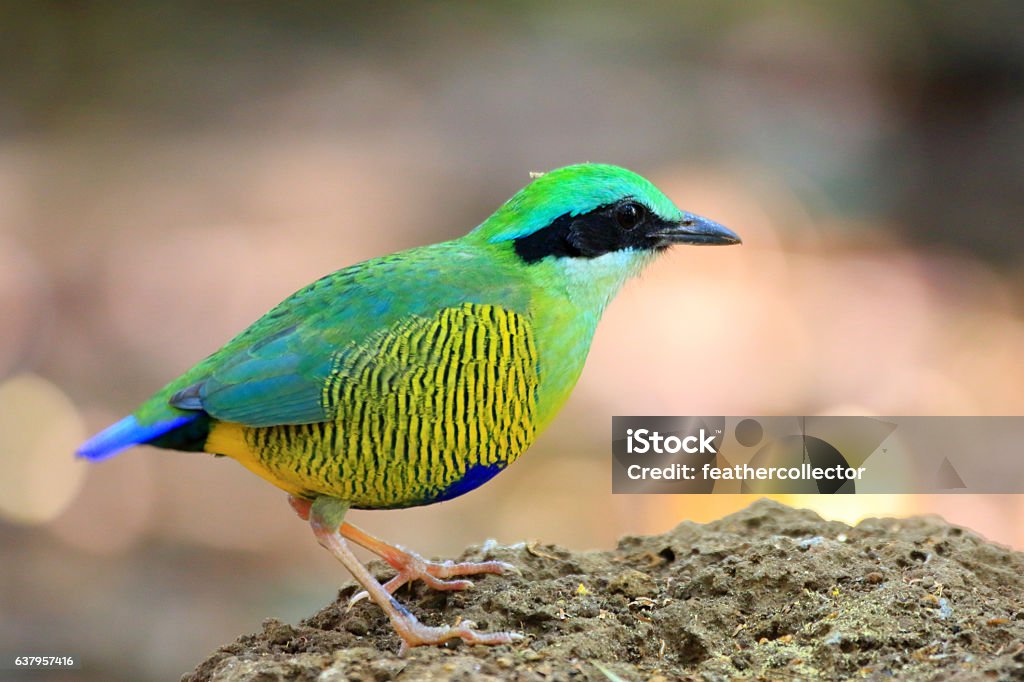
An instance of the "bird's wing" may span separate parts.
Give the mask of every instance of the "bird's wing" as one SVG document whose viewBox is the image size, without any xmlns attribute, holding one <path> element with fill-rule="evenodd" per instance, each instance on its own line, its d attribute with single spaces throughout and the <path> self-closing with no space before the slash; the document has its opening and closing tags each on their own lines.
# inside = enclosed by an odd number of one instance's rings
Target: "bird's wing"
<svg viewBox="0 0 1024 682">
<path fill-rule="evenodd" d="M 170 397 L 169 404 L 180 409 L 203 410 L 215 418 L 254 427 L 319 422 L 334 417 L 337 394 L 331 400 L 330 392 L 342 390 L 347 375 L 361 373 L 369 362 L 378 366 L 381 380 L 407 370 L 411 362 L 430 363 L 430 353 L 385 359 L 383 346 L 394 341 L 396 331 L 412 329 L 415 321 L 435 317 L 440 311 L 470 304 L 498 302 L 512 310 L 526 311 L 529 299 L 524 288 L 493 272 L 493 263 L 472 253 L 446 252 L 439 245 L 349 267 L 314 283 L 290 297 L 189 373 L 187 382 Z M 448 276 L 455 269 L 459 277 Z"/>
</svg>

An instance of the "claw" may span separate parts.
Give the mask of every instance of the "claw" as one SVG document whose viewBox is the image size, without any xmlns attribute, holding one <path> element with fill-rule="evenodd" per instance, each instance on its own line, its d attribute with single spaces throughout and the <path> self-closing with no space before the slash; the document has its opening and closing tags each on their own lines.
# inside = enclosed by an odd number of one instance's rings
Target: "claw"
<svg viewBox="0 0 1024 682">
<path fill-rule="evenodd" d="M 516 565 L 505 562 L 495 561 L 490 563 L 500 564 L 501 570 L 496 573 L 502 574 L 507 573 L 511 573 L 516 575 L 522 577 L 522 572 Z"/>
</svg>

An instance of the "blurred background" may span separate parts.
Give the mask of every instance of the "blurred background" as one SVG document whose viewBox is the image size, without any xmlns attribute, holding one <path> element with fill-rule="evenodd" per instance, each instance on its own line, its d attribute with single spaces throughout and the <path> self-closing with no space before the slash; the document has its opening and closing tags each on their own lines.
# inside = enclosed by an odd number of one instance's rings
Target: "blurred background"
<svg viewBox="0 0 1024 682">
<path fill-rule="evenodd" d="M 145 449 L 91 467 L 71 457 L 82 438 L 116 419 L 293 291 L 325 273 L 370 257 L 464 234 L 529 180 L 528 173 L 586 160 L 623 164 L 649 177 L 682 207 L 729 225 L 745 238 L 739 249 L 678 248 L 626 288 L 605 315 L 582 380 L 562 415 L 521 461 L 482 490 L 448 503 L 418 510 L 351 514 L 366 529 L 432 556 L 449 556 L 490 536 L 506 544 L 531 537 L 580 549 L 612 547 L 620 534 L 663 532 L 684 519 L 707 521 L 749 504 L 742 496 L 611 496 L 610 417 L 616 414 L 737 414 L 996 415 L 1024 413 L 1024 86 L 1024 5 L 1019 3 L 881 2 L 422 3 L 167 3 L 41 2 L 0 4 L 0 654 L 74 654 L 82 660 L 76 679 L 175 679 L 219 646 L 271 616 L 294 622 L 327 602 L 348 577 L 286 505 L 284 495 L 229 460 Z M 1024 549 L 1021 496 L 786 498 L 847 522 L 872 515 L 938 512 L 999 542 Z"/>
</svg>

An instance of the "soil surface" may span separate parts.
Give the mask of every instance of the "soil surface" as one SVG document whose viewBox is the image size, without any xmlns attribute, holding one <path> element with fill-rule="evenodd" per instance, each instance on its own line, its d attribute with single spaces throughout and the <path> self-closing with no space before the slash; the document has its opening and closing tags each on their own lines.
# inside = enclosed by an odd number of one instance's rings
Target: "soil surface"
<svg viewBox="0 0 1024 682">
<path fill-rule="evenodd" d="M 457 593 L 431 591 L 419 584 L 396 595 L 423 621 L 431 625 L 471 619 L 483 630 L 516 630 L 526 635 L 525 641 L 506 646 L 421 647 L 398 656 L 399 640 L 378 608 L 365 600 L 348 609 L 347 600 L 358 590 L 353 582 L 342 587 L 336 602 L 295 626 L 268 619 L 262 629 L 218 650 L 182 680 L 207 681 L 340 680 L 660 680 L 803 679 L 1024 680 L 1024 554 L 991 544 L 975 534 L 935 518 L 869 519 L 853 527 L 769 501 L 759 501 L 745 510 L 706 525 L 685 522 L 662 536 L 624 537 L 614 551 L 576 553 L 550 544 L 467 549 L 463 560 L 499 559 L 515 564 L 523 574 L 477 577 L 475 589 Z M 386 565 L 370 564 L 380 579 L 390 576 Z"/>
</svg>

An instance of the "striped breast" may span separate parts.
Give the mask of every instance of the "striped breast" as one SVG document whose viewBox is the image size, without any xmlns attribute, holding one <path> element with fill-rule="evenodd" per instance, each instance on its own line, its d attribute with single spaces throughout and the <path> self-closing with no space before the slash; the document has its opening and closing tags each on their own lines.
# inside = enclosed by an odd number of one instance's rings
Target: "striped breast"
<svg viewBox="0 0 1024 682">
<path fill-rule="evenodd" d="M 517 458 L 532 442 L 536 433 L 538 362 L 532 329 L 526 316 L 497 306 L 468 304 L 441 310 L 432 317 L 411 317 L 335 354 L 321 394 L 322 405 L 333 420 L 311 424 L 250 428 L 235 424 L 218 424 L 207 443 L 236 459 L 289 492 L 305 495 L 326 494 L 347 500 L 356 508 L 390 508 L 432 503 L 457 496 L 480 485 Z"/>
</svg>

